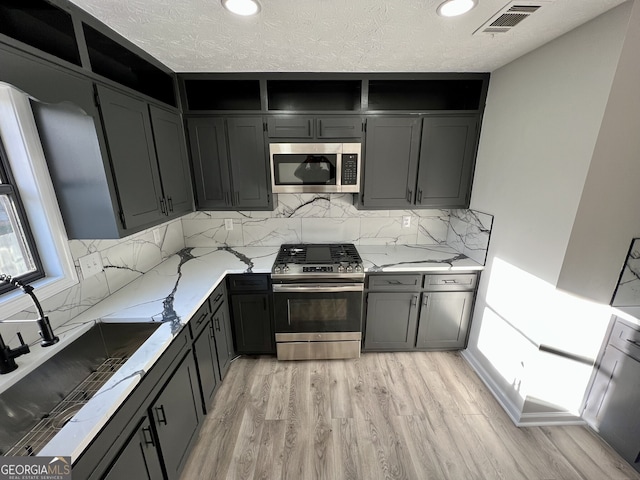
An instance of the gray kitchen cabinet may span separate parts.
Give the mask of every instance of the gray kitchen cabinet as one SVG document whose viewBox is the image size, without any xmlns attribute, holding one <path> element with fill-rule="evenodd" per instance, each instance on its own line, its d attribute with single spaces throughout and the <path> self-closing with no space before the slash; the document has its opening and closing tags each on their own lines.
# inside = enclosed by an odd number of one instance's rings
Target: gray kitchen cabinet
<svg viewBox="0 0 640 480">
<path fill-rule="evenodd" d="M 628 462 L 640 472 L 640 331 L 619 320 L 615 320 L 606 346 L 599 360 L 597 369 L 584 408 L 582 416 L 599 434 L 608 443 Z"/>
<path fill-rule="evenodd" d="M 153 432 L 149 419 L 146 415 L 136 427 L 132 436 L 104 476 L 104 480 L 121 480 L 127 478 L 145 480 L 160 480 L 164 478 L 156 445 L 157 440 Z"/>
<path fill-rule="evenodd" d="M 478 115 L 459 115 L 451 116 L 439 115 L 424 117 L 372 117 L 367 120 L 364 177 L 364 189 L 360 208 L 464 208 L 468 207 L 478 134 Z"/>
<path fill-rule="evenodd" d="M 470 199 L 470 193 L 477 139 L 478 120 L 476 116 L 458 116 L 450 117 L 436 116 L 423 118 L 422 134 L 417 182 L 416 205 L 432 207 L 467 207 Z"/>
<path fill-rule="evenodd" d="M 453 350 L 465 348 L 467 340 L 477 281 L 477 273 L 462 273 L 400 274 L 371 274 L 367 276 L 367 305 L 364 341 L 364 349 L 371 351 L 416 350 Z"/>
<path fill-rule="evenodd" d="M 366 138 L 364 162 L 364 185 L 362 205 L 366 208 L 408 208 L 412 206 L 415 200 L 415 183 L 420 144 L 420 119 L 413 117 L 372 117 L 367 120 L 366 127 Z"/>
<path fill-rule="evenodd" d="M 204 328 L 200 331 L 193 344 L 194 354 L 198 370 L 198 375 L 200 382 L 200 388 L 202 396 L 202 402 L 203 412 L 206 413 L 209 404 L 213 397 L 218 385 L 219 369 L 212 319 L 208 310 L 205 315 L 204 324 Z"/>
<path fill-rule="evenodd" d="M 472 306 L 474 298 L 474 292 L 424 292 L 422 296 L 416 347 L 420 349 L 461 349 L 465 347 Z"/>
<path fill-rule="evenodd" d="M 268 162 L 264 140 L 263 123 L 262 117 L 205 117 L 187 119 L 187 126 L 196 191 L 196 201 L 198 209 L 238 210 L 243 209 L 265 210 L 272 207 L 270 190 Z"/>
<path fill-rule="evenodd" d="M 410 292 L 394 292 L 392 293 L 369 293 L 367 299 L 367 306 L 366 329 L 364 345 L 365 350 L 385 351 L 412 350 L 415 346 L 416 330 L 418 315 L 418 300 L 419 294 Z"/>
<path fill-rule="evenodd" d="M 216 345 L 218 369 L 219 381 L 223 380 L 230 366 L 231 361 L 235 355 L 235 351 L 234 347 L 230 321 L 226 302 L 216 310 L 212 316 L 212 327 Z"/>
<path fill-rule="evenodd" d="M 305 139 L 311 140 L 315 139 L 319 140 L 336 139 L 358 139 L 362 137 L 363 133 L 363 128 L 362 117 L 358 116 L 320 116 L 298 115 L 276 115 L 267 118 L 267 134 L 269 138 L 282 139 L 294 139 L 298 140 Z"/>
<path fill-rule="evenodd" d="M 178 479 L 187 459 L 192 445 L 197 439 L 197 435 L 200 425 L 200 401 L 198 392 L 197 375 L 194 358 L 190 355 L 186 355 L 164 387 L 150 408 L 155 425 L 166 473 L 169 480 Z"/>
</svg>

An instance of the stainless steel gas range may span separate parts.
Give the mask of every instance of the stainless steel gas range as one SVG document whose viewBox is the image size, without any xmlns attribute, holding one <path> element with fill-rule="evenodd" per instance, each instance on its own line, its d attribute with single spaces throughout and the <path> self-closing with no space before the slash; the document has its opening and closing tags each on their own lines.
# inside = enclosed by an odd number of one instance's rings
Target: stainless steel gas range
<svg viewBox="0 0 640 480">
<path fill-rule="evenodd" d="M 281 246 L 271 272 L 274 301 L 275 334 L 278 359 L 284 360 L 356 358 L 360 356 L 362 311 L 365 276 L 361 258 L 353 244 L 286 244 Z"/>
</svg>

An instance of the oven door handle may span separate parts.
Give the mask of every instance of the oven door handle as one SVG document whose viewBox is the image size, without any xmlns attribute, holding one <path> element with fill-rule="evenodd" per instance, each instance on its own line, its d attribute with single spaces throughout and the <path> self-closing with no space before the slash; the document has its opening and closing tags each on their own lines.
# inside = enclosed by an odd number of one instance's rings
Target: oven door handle
<svg viewBox="0 0 640 480">
<path fill-rule="evenodd" d="M 277 284 L 272 284 L 272 289 L 274 293 L 287 292 L 293 293 L 298 292 L 326 293 L 337 292 L 364 292 L 364 283 L 352 283 L 330 284 L 326 283 L 324 284 L 289 284 L 285 285 Z"/>
</svg>

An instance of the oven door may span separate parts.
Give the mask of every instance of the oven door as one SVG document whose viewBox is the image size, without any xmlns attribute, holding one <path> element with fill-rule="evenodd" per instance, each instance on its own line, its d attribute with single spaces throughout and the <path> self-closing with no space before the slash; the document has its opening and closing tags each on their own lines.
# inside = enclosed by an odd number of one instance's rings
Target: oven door
<svg viewBox="0 0 640 480">
<path fill-rule="evenodd" d="M 299 284 L 273 284 L 275 329 L 276 333 L 315 333 L 338 332 L 361 332 L 362 307 L 364 283 L 321 283 L 315 284 L 301 283 Z"/>
</svg>

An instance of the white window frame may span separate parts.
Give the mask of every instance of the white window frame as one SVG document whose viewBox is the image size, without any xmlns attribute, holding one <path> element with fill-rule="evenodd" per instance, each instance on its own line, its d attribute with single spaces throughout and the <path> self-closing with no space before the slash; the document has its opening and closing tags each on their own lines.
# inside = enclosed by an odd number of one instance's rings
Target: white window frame
<svg viewBox="0 0 640 480">
<path fill-rule="evenodd" d="M 13 176 L 21 197 L 27 217 L 45 273 L 45 277 L 31 283 L 40 301 L 45 300 L 77 284 L 79 280 L 69 246 L 68 239 L 30 105 L 28 96 L 24 93 L 8 84 L 0 82 L 0 132 Z M 3 320 L 32 306 L 31 299 L 19 289 L 0 295 L 0 309 Z"/>
</svg>

